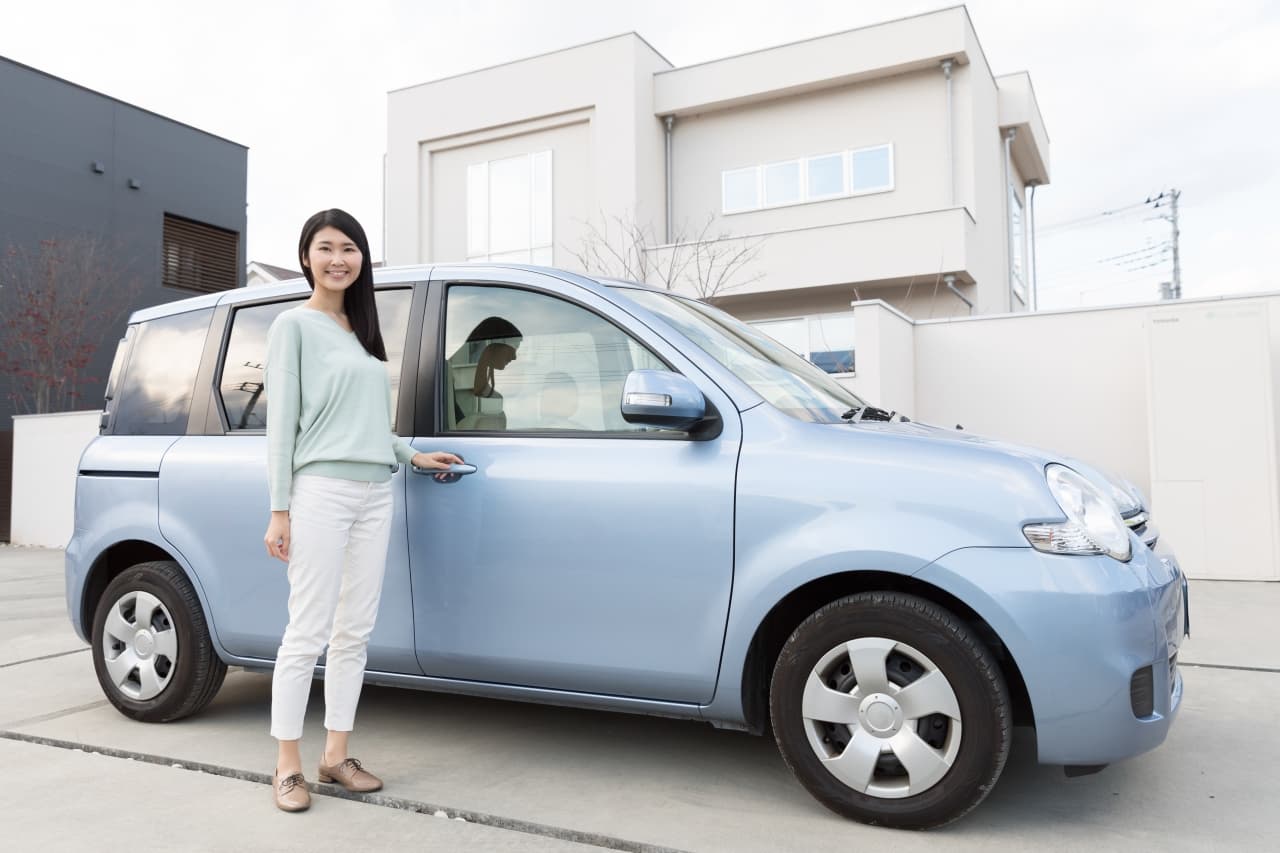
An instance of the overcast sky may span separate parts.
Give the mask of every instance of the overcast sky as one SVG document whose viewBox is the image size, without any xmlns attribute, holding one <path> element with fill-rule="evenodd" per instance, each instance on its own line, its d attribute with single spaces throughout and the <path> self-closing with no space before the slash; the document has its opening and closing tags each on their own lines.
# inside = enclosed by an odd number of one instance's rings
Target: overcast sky
<svg viewBox="0 0 1280 853">
<path fill-rule="evenodd" d="M 6 4 L 0 24 L 0 55 L 249 146 L 247 258 L 295 268 L 296 233 L 307 215 L 326 206 L 346 207 L 367 225 L 375 256 L 381 256 L 381 161 L 385 147 L 386 91 L 634 30 L 677 67 L 957 4 L 924 0 L 538 0 L 283 2 L 228 0 L 216 3 L 43 1 Z M 1277 289 L 1270 276 L 1278 230 L 1280 98 L 1280 3 L 1254 0 L 1178 4 L 1167 0 L 974 0 L 966 5 L 994 74 L 1029 70 L 1051 141 L 1051 184 L 1036 191 L 1042 308 L 1154 298 L 1159 281 L 1169 279 L 1169 223 L 1140 202 L 1163 189 L 1181 189 L 1183 296 Z"/>
</svg>

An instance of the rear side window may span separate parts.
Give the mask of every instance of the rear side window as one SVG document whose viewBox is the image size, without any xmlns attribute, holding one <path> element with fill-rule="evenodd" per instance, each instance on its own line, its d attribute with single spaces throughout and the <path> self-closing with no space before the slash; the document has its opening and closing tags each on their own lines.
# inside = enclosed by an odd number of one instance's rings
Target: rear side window
<svg viewBox="0 0 1280 853">
<path fill-rule="evenodd" d="M 301 299 L 239 308 L 233 315 L 231 333 L 218 385 L 230 431 L 265 430 L 268 401 L 263 380 L 266 355 L 266 337 L 271 324 L 279 314 L 302 304 Z M 387 367 L 390 380 L 392 402 L 397 397 L 412 294 L 408 289 L 376 291 L 379 323 L 388 357 Z"/>
<path fill-rule="evenodd" d="M 134 331 L 126 373 L 116 393 L 113 432 L 117 435 L 181 435 L 186 433 L 194 384 L 213 309 L 209 308 L 156 319 L 139 324 Z"/>
</svg>

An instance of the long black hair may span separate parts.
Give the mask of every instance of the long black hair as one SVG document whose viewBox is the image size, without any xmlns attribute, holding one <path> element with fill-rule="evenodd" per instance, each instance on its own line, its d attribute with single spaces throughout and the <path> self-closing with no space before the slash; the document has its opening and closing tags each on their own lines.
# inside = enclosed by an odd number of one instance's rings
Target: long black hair
<svg viewBox="0 0 1280 853">
<path fill-rule="evenodd" d="M 317 232 L 326 227 L 336 228 L 355 244 L 362 256 L 360 270 L 355 282 L 344 291 L 344 309 L 353 330 L 366 351 L 380 360 L 387 361 L 387 355 L 379 324 L 373 282 L 373 265 L 366 233 L 357 220 L 347 212 L 336 208 L 317 212 L 304 223 L 299 240 L 299 261 L 304 275 L 311 289 L 315 288 L 314 278 L 307 259 L 309 247 Z"/>
</svg>

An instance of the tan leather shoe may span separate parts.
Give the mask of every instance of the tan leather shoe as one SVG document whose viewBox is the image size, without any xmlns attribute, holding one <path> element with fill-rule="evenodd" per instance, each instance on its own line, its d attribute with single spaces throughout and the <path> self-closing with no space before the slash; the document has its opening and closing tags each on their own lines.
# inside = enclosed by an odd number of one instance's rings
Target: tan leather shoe
<svg viewBox="0 0 1280 853">
<path fill-rule="evenodd" d="M 335 766 L 326 766 L 322 763 L 319 768 L 319 781 L 329 783 L 337 783 L 343 786 L 346 790 L 359 793 L 366 793 L 376 791 L 382 788 L 383 784 L 381 780 L 371 773 L 363 769 L 360 761 L 353 758 L 347 758 Z"/>
<path fill-rule="evenodd" d="M 310 807 L 311 800 L 304 776 L 300 773 L 294 773 L 281 780 L 278 771 L 273 775 L 273 794 L 277 807 L 283 811 L 292 812 L 304 811 Z"/>
</svg>

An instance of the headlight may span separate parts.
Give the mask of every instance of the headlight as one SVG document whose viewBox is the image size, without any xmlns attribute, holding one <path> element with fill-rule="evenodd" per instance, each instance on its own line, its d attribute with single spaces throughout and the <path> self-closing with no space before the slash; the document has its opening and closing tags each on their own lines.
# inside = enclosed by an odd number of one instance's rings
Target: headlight
<svg viewBox="0 0 1280 853">
<path fill-rule="evenodd" d="M 1147 507 L 1145 499 L 1136 486 L 1127 480 L 1104 471 L 1098 472 L 1107 482 L 1109 493 L 1122 517 L 1127 517 L 1134 514 Z"/>
<path fill-rule="evenodd" d="M 1112 499 L 1082 476 L 1065 466 L 1054 464 L 1046 467 L 1046 480 L 1052 494 L 1067 517 L 1067 522 L 1048 524 L 1033 524 L 1024 527 L 1024 533 L 1033 547 L 1044 552 L 1060 554 L 1107 554 L 1118 560 L 1127 561 L 1131 556 L 1129 532 L 1120 516 Z"/>
</svg>

